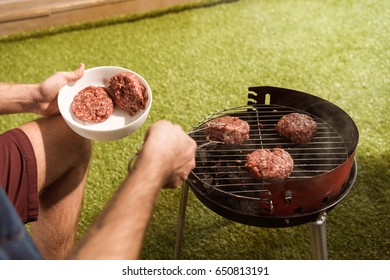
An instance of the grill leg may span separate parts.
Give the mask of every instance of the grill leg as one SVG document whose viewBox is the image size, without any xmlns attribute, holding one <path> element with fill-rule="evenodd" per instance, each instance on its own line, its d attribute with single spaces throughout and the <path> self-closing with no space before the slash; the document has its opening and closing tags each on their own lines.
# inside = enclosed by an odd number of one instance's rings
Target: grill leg
<svg viewBox="0 0 390 280">
<path fill-rule="evenodd" d="M 328 258 L 327 242 L 326 227 L 326 212 L 322 212 L 316 221 L 311 223 L 309 227 L 312 256 L 312 259 L 319 260 L 327 260 Z"/>
<path fill-rule="evenodd" d="M 179 215 L 176 234 L 176 238 L 175 251 L 174 259 L 178 260 L 181 256 L 181 246 L 182 244 L 184 227 L 186 210 L 187 202 L 188 200 L 189 186 L 185 183 L 182 188 L 181 198 L 180 205 Z"/>
</svg>

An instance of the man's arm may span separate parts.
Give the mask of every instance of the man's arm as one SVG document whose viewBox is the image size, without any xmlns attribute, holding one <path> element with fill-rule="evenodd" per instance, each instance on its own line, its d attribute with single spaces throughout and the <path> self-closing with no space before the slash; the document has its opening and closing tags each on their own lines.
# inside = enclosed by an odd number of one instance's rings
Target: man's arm
<svg viewBox="0 0 390 280">
<path fill-rule="evenodd" d="M 149 128 L 143 148 L 134 167 L 101 215 L 92 227 L 75 252 L 70 258 L 79 259 L 135 259 L 139 258 L 147 228 L 149 224 L 160 189 L 166 186 L 177 187 L 186 179 L 189 173 L 195 166 L 195 157 L 196 143 L 177 126 L 165 121 L 160 121 Z"/>
<path fill-rule="evenodd" d="M 84 72 L 85 65 L 81 63 L 76 70 L 68 72 L 58 72 L 48 78 L 42 82 L 37 84 L 14 84 L 0 83 L 0 114 L 27 113 L 34 113 L 46 116 L 57 114 L 59 111 L 57 103 L 57 97 L 60 90 L 63 86 L 70 82 L 74 82 L 82 77 Z"/>
<path fill-rule="evenodd" d="M 0 83 L 0 114 L 24 113 L 33 112 L 35 111 L 36 102 L 35 100 L 39 93 L 39 84 L 10 84 Z"/>
</svg>

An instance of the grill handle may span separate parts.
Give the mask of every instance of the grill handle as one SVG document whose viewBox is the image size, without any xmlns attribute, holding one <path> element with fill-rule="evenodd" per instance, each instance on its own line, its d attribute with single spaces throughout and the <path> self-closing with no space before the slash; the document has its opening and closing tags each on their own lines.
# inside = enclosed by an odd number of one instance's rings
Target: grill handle
<svg viewBox="0 0 390 280">
<path fill-rule="evenodd" d="M 347 146 L 348 154 L 351 155 L 357 146 L 359 135 L 357 127 L 351 117 L 344 111 L 336 105 L 324 99 L 310 94 L 289 89 L 267 86 L 258 86 L 254 87 L 249 87 L 248 100 L 248 106 L 256 106 L 256 104 L 263 104 L 268 105 L 272 104 L 295 108 L 314 115 L 324 120 L 338 131 L 344 140 Z"/>
</svg>

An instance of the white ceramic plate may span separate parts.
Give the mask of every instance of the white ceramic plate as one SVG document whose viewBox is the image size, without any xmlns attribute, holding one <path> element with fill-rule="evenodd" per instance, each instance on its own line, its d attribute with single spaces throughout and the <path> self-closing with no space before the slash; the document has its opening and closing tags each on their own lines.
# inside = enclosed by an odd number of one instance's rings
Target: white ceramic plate
<svg viewBox="0 0 390 280">
<path fill-rule="evenodd" d="M 74 83 L 66 84 L 60 91 L 58 97 L 58 104 L 60 112 L 68 125 L 78 134 L 88 139 L 104 141 L 116 140 L 127 136 L 139 128 L 145 121 L 151 108 L 152 100 L 152 92 L 149 85 L 143 77 L 136 73 L 128 69 L 114 66 L 101 66 L 99 67 L 91 68 L 84 71 L 83 77 Z M 114 112 L 108 119 L 100 123 L 90 123 L 79 120 L 73 113 L 71 109 L 71 105 L 78 92 L 88 86 L 102 86 L 107 87 L 111 77 L 122 72 L 130 72 L 137 76 L 144 85 L 149 98 L 146 105 L 145 110 L 140 110 L 135 116 L 131 116 L 123 110 L 116 107 L 114 107 Z"/>
</svg>

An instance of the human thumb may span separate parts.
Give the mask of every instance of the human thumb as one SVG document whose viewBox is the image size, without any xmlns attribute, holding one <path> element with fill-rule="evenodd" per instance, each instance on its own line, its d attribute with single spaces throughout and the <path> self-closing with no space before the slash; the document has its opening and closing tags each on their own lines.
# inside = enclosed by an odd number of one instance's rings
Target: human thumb
<svg viewBox="0 0 390 280">
<path fill-rule="evenodd" d="M 85 65 L 82 63 L 81 62 L 77 69 L 73 70 L 75 71 L 68 72 L 68 75 L 66 77 L 68 83 L 70 82 L 74 82 L 81 78 L 83 76 L 85 68 Z"/>
</svg>

